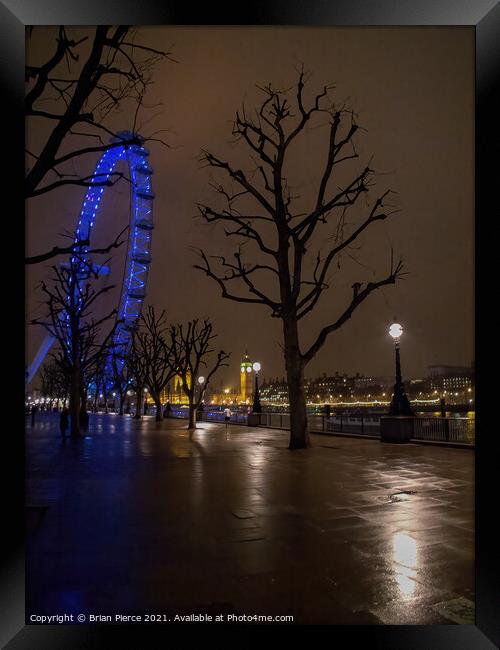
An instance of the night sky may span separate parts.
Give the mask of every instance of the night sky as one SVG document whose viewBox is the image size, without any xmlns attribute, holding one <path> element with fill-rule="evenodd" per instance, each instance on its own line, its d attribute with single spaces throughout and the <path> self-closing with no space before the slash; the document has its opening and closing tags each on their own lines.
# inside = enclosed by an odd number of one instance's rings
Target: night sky
<svg viewBox="0 0 500 650">
<path fill-rule="evenodd" d="M 234 238 L 226 239 L 222 230 L 195 220 L 197 202 L 220 206 L 208 183 L 211 174 L 198 163 L 202 147 L 247 169 L 253 167 L 244 144 L 233 144 L 231 121 L 244 100 L 249 110 L 262 98 L 256 85 L 294 86 L 301 63 L 312 74 L 304 92 L 311 98 L 327 83 L 336 84 L 331 96 L 352 103 L 363 130 L 356 141 L 360 156 L 353 173 L 373 157 L 372 166 L 380 173 L 375 191 L 393 188 L 401 212 L 367 230 L 360 248 L 344 258 L 313 314 L 302 321 L 302 350 L 307 348 L 321 327 L 337 317 L 350 299 L 352 283 L 383 277 L 388 273 L 391 245 L 404 259 L 408 275 L 402 281 L 371 294 L 340 331 L 331 334 L 322 350 L 306 369 L 306 377 L 339 372 L 386 375 L 393 372 L 393 354 L 386 328 L 395 314 L 405 328 L 402 344 L 403 374 L 408 377 L 424 376 L 430 364 L 469 365 L 473 360 L 473 200 L 474 28 L 210 28 L 140 27 L 136 40 L 159 49 L 170 49 L 177 62 L 160 62 L 139 120 L 143 134 L 169 130 L 159 135 L 171 145 L 149 144 L 155 194 L 155 227 L 147 302 L 166 309 L 173 322 L 210 316 L 219 334 L 218 344 L 233 354 L 232 364 L 219 375 L 229 385 L 238 382 L 238 364 L 247 346 L 251 359 L 260 361 L 264 378 L 284 375 L 280 320 L 269 318 L 269 309 L 222 300 L 217 284 L 191 267 L 198 261 L 191 247 L 202 247 L 213 255 L 233 251 Z M 27 202 L 27 252 L 33 255 L 64 241 L 59 235 L 74 229 L 85 190 L 76 187 L 60 189 Z M 305 206 L 311 205 L 319 180 L 319 166 L 326 156 L 326 127 L 308 131 L 290 160 L 290 179 Z M 118 233 L 128 221 L 128 185 L 106 190 L 95 240 L 102 244 Z M 47 274 L 47 264 L 27 269 L 27 319 L 41 315 L 37 285 Z M 28 58 L 35 64 L 52 51 L 55 29 L 40 28 L 28 48 Z M 27 133 L 28 148 L 36 150 L 43 135 L 43 120 L 31 120 Z M 44 336 L 41 328 L 28 327 L 27 364 Z M 130 127 L 130 114 L 126 109 L 107 123 L 118 130 Z M 124 249 L 113 261 L 113 279 L 104 282 L 122 281 Z M 98 159 L 85 159 L 74 170 L 89 174 Z"/>
</svg>

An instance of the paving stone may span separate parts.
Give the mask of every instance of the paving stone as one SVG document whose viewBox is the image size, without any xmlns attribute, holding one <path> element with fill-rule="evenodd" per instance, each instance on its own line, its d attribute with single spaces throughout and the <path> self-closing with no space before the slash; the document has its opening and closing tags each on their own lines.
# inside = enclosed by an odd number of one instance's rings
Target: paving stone
<svg viewBox="0 0 500 650">
<path fill-rule="evenodd" d="M 39 523 L 28 513 L 27 566 L 27 611 L 42 614 L 64 611 L 123 612 L 156 611 L 193 613 L 199 611 L 276 614 L 292 613 L 297 623 L 354 624 L 447 624 L 467 621 L 474 600 L 474 451 L 415 445 L 382 445 L 378 440 L 312 436 L 313 448 L 290 453 L 287 432 L 232 425 L 226 434 L 224 426 L 202 422 L 190 436 L 183 422 L 145 420 L 92 415 L 88 434 L 83 440 L 60 442 L 57 418 L 41 413 L 36 427 L 27 431 L 27 503 L 49 505 Z M 409 491 L 406 501 L 390 501 L 390 496 Z"/>
</svg>

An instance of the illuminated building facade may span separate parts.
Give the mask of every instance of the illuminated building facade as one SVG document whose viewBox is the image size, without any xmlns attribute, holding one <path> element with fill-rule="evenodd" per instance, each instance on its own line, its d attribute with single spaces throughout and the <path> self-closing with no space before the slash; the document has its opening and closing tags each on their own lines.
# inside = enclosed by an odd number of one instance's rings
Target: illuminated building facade
<svg viewBox="0 0 500 650">
<path fill-rule="evenodd" d="M 160 397 L 163 405 L 169 402 L 172 404 L 188 405 L 189 401 L 187 396 L 183 389 L 183 379 L 177 374 L 162 392 Z M 189 387 L 190 377 L 188 376 L 187 380 Z"/>
<path fill-rule="evenodd" d="M 440 365 L 442 366 L 429 366 L 429 378 L 431 390 L 436 390 L 440 392 L 461 391 L 474 388 L 474 368 L 451 366 Z"/>
</svg>

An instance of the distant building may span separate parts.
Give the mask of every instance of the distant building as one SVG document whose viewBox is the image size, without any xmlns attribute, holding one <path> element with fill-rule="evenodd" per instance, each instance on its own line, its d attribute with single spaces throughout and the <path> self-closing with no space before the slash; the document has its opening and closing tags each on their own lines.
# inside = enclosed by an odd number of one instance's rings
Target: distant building
<svg viewBox="0 0 500 650">
<path fill-rule="evenodd" d="M 288 386 L 284 377 L 280 379 L 271 379 L 264 382 L 259 386 L 260 399 L 262 404 L 267 404 L 284 405 L 288 404 Z"/>
<path fill-rule="evenodd" d="M 336 372 L 330 376 L 325 373 L 320 377 L 304 379 L 304 390 L 307 404 L 331 404 L 351 402 L 361 402 L 386 403 L 390 401 L 395 380 L 395 376 L 362 375 L 358 373 L 352 375 Z M 437 399 L 436 393 L 449 395 L 449 400 L 462 400 L 472 401 L 474 384 L 474 370 L 470 368 L 440 365 L 429 367 L 429 377 L 414 378 L 405 380 L 406 389 L 410 398 L 423 401 Z M 239 386 L 212 388 L 207 397 L 207 401 L 216 404 L 229 404 L 252 405 L 255 380 L 252 361 L 246 351 L 239 366 Z M 259 390 L 261 402 L 265 406 L 288 406 L 289 397 L 286 378 L 269 378 L 264 381 L 259 379 Z"/>
<path fill-rule="evenodd" d="M 354 379 L 354 387 L 364 389 L 362 388 L 373 387 L 388 388 L 393 386 L 395 381 L 395 377 L 381 376 L 361 376 L 357 375 Z"/>
<path fill-rule="evenodd" d="M 244 402 L 251 401 L 253 393 L 253 365 L 246 350 L 245 354 L 240 364 L 240 388 L 239 401 Z"/>
<path fill-rule="evenodd" d="M 463 374 L 468 374 L 473 373 L 473 368 L 464 366 L 440 365 L 432 365 L 428 367 L 428 373 L 430 377 L 434 377 L 455 376 Z"/>
<path fill-rule="evenodd" d="M 429 381 L 431 390 L 444 391 L 458 391 L 474 387 L 474 369 L 470 367 L 443 365 L 434 365 L 429 367 Z"/>
<path fill-rule="evenodd" d="M 253 363 L 251 360 L 246 350 L 240 365 L 239 380 L 239 388 L 229 387 L 216 391 L 209 391 L 209 401 L 214 404 L 239 404 L 248 405 L 252 404 L 255 381 L 255 372 L 253 369 Z M 261 392 L 260 386 L 258 391 Z"/>
<path fill-rule="evenodd" d="M 187 405 L 189 402 L 188 398 L 183 388 L 183 379 L 178 375 L 176 375 L 162 392 L 160 395 L 160 400 L 164 405 L 167 401 L 172 404 L 183 405 Z M 189 386 L 190 378 L 188 374 L 187 381 Z"/>
</svg>

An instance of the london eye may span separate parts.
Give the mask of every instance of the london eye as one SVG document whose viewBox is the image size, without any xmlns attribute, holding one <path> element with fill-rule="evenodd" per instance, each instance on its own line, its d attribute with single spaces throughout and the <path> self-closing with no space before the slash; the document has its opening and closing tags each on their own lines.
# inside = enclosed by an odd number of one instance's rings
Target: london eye
<svg viewBox="0 0 500 650">
<path fill-rule="evenodd" d="M 91 262 L 89 255 L 91 236 L 99 211 L 101 201 L 105 187 L 102 183 L 108 180 L 121 160 L 127 164 L 130 177 L 130 214 L 128 246 L 117 314 L 118 321 L 106 365 L 105 373 L 109 378 L 113 362 L 118 370 L 124 365 L 123 352 L 130 344 L 133 331 L 141 314 L 143 304 L 146 297 L 147 282 L 151 257 L 152 232 L 154 228 L 153 217 L 153 202 L 154 198 L 151 179 L 153 172 L 148 160 L 149 152 L 143 145 L 140 137 L 130 132 L 121 132 L 113 139 L 113 143 L 134 138 L 141 144 L 130 144 L 113 146 L 104 152 L 95 169 L 93 177 L 96 183 L 88 186 L 83 202 L 75 234 L 75 243 L 88 242 L 77 248 L 83 267 L 88 266 Z M 55 340 L 54 336 L 48 335 L 42 343 L 27 372 L 28 383 L 32 380 Z M 70 262 L 78 262 L 73 255 Z M 88 277 L 83 271 L 82 278 Z"/>
</svg>

